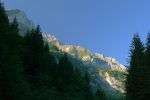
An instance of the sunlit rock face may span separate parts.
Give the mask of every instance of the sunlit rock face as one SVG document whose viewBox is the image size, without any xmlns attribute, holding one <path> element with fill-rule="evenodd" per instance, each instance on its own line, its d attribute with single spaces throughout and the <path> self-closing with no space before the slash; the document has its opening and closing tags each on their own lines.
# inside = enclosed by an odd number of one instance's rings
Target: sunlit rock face
<svg viewBox="0 0 150 100">
<path fill-rule="evenodd" d="M 110 85 L 114 88 L 123 93 L 125 93 L 125 87 L 124 85 L 126 77 L 127 72 L 127 68 L 123 65 L 119 63 L 116 59 L 109 57 L 105 57 L 104 55 L 97 53 L 94 54 L 90 53 L 90 51 L 80 46 L 64 45 L 61 44 L 56 38 L 56 37 L 49 35 L 48 34 L 46 38 L 48 38 L 49 36 L 48 42 L 49 42 L 58 47 L 61 51 L 69 54 L 81 60 L 83 64 L 87 66 L 91 66 L 92 67 L 91 69 L 95 68 L 93 69 L 95 70 L 91 70 L 90 69 L 90 73 L 94 73 L 92 72 L 91 71 L 98 71 L 99 73 L 99 78 L 101 77 Z M 45 35 L 44 36 L 45 38 Z"/>
<path fill-rule="evenodd" d="M 123 65 L 118 62 L 115 58 L 107 57 L 104 56 L 104 55 L 97 53 L 95 53 L 94 56 L 100 59 L 102 59 L 102 60 L 107 62 L 111 69 L 116 71 L 125 72 L 127 71 L 127 68 Z"/>
<path fill-rule="evenodd" d="M 82 72 L 87 71 L 89 72 L 90 80 L 91 80 L 91 84 L 94 89 L 101 88 L 105 91 L 106 95 L 109 99 L 107 100 L 118 100 L 122 99 L 125 95 L 124 96 L 125 90 L 125 83 L 127 72 L 127 68 L 123 65 L 119 63 L 116 59 L 110 57 L 106 57 L 103 55 L 99 53 L 92 54 L 90 51 L 80 46 L 66 45 L 62 44 L 54 35 L 50 35 L 45 33 L 42 33 L 44 41 L 48 43 L 51 49 L 50 52 L 55 52 L 55 55 L 57 55 L 57 57 L 60 57 L 62 53 L 66 53 L 71 56 L 69 56 L 71 61 L 72 61 L 73 65 L 78 67 Z M 33 24 L 31 20 L 28 19 L 25 13 L 19 10 L 7 10 L 8 16 L 11 23 L 16 16 L 19 26 L 20 32 L 21 35 L 25 35 L 27 31 L 27 30 L 31 30 L 33 28 Z M 57 63 L 58 61 L 60 59 L 57 59 Z"/>
<path fill-rule="evenodd" d="M 101 72 L 100 74 L 112 87 L 118 90 L 123 93 L 125 93 L 125 89 L 124 84 L 125 81 L 116 79 L 116 77 L 112 76 L 111 77 L 111 73 L 110 75 L 107 71 L 102 74 Z"/>
<path fill-rule="evenodd" d="M 58 40 L 57 39 L 55 36 L 43 33 L 42 33 L 44 40 L 44 41 L 49 43 L 58 47 L 61 47 L 62 45 L 60 41 Z"/>
</svg>

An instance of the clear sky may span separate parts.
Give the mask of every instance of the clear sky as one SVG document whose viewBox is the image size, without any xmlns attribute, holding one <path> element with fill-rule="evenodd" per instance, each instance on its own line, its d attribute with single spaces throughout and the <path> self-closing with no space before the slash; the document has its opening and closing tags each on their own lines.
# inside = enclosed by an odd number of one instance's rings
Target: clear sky
<svg viewBox="0 0 150 100">
<path fill-rule="evenodd" d="M 15 8 L 23 10 L 32 21 L 36 24 L 40 24 L 43 32 L 55 35 L 57 38 L 65 44 L 79 45 L 90 50 L 92 52 L 98 52 L 107 56 L 114 57 L 123 64 L 127 65 L 127 61 L 129 48 L 134 33 L 139 32 L 143 40 L 145 40 L 146 35 L 149 30 L 150 32 L 150 0 L 2 0 L 7 8 L 11 8 L 15 9 Z"/>
</svg>

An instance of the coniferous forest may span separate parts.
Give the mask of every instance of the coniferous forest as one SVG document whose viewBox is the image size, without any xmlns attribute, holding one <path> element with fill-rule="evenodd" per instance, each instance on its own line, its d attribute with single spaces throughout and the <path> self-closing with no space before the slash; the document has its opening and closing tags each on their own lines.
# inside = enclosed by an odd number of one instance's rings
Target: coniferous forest
<svg viewBox="0 0 150 100">
<path fill-rule="evenodd" d="M 141 40 L 138 34 L 138 33 L 134 35 L 130 49 L 130 54 L 129 59 L 130 57 L 130 62 L 129 74 L 127 75 L 126 88 L 126 92 L 127 100 L 149 100 L 150 98 L 150 35 L 148 32 L 147 39 L 145 46 L 144 44 Z"/>
<path fill-rule="evenodd" d="M 106 100 L 106 96 L 103 89 L 94 90 L 91 86 L 88 72 L 83 73 L 79 70 L 77 66 L 73 66 L 67 54 L 63 53 L 59 59 L 59 61 L 51 52 L 48 43 L 44 42 L 41 30 L 39 25 L 32 29 L 27 32 L 25 36 L 19 35 L 19 31 L 18 26 L 17 19 L 14 19 L 13 23 L 9 23 L 8 17 L 5 10 L 4 4 L 0 2 L 0 100 Z M 129 67 L 126 83 L 126 100 L 149 100 L 150 96 L 150 32 L 147 37 L 147 40 L 145 45 L 141 40 L 138 34 L 134 35 L 130 49 L 130 60 L 129 58 L 130 69 Z"/>
<path fill-rule="evenodd" d="M 3 3 L 0 3 L 0 100 L 105 100 L 105 95 L 103 91 L 99 89 L 96 93 L 93 92 L 89 81 L 88 73 L 84 74 L 80 72 L 80 70 L 73 66 L 69 60 L 67 54 L 63 54 L 59 60 L 57 62 L 55 58 L 50 52 L 48 44 L 43 41 L 42 33 L 41 33 L 39 24 L 36 28 L 34 28 L 30 31 L 28 31 L 24 37 L 19 35 L 19 33 L 18 24 L 16 19 L 14 19 L 13 23 L 9 23 L 8 17 L 5 11 L 5 9 Z"/>
</svg>

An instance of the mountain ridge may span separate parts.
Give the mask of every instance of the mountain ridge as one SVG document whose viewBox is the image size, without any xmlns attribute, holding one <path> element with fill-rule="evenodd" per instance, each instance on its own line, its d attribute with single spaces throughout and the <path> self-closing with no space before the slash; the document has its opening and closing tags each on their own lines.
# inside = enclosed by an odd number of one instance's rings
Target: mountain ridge
<svg viewBox="0 0 150 100">
<path fill-rule="evenodd" d="M 24 36 L 27 31 L 32 29 L 34 26 L 33 22 L 27 18 L 26 14 L 22 11 L 18 9 L 7 9 L 6 12 L 8 14 L 8 18 L 10 22 L 13 22 L 14 18 L 16 18 L 18 22 L 19 26 L 18 26 L 20 30 L 19 31 L 22 36 Z"/>
<path fill-rule="evenodd" d="M 93 54 L 88 50 L 80 46 L 69 45 L 65 45 L 58 40 L 55 36 L 44 33 L 42 33 L 44 41 L 48 43 L 51 47 L 52 45 L 58 49 L 59 50 L 53 50 L 55 53 L 60 54 L 60 52 L 66 53 L 69 54 L 72 60 L 72 62 L 75 66 L 79 66 L 80 69 L 85 70 L 85 69 L 89 72 L 91 81 L 91 85 L 95 88 L 103 88 L 107 95 L 112 98 L 112 97 L 116 100 L 116 98 L 120 98 L 124 97 L 125 89 L 125 83 L 127 71 L 128 70 L 125 66 L 121 64 L 115 59 L 110 57 L 106 57 L 103 55 L 99 53 L 95 53 Z M 11 23 L 16 16 L 19 26 L 20 32 L 21 35 L 25 35 L 28 29 L 32 29 L 34 26 L 31 20 L 29 20 L 25 14 L 25 13 L 20 10 L 16 10 L 16 13 L 15 10 L 7 10 L 8 16 L 9 16 L 9 20 Z M 114 95 L 119 97 L 113 97 Z M 22 27 L 22 22 L 23 24 L 24 27 Z"/>
<path fill-rule="evenodd" d="M 85 49 L 85 48 L 78 45 L 64 45 L 58 40 L 57 39 L 54 35 L 51 35 L 43 33 L 44 40 L 47 42 L 51 43 L 56 46 L 62 51 L 68 53 L 70 52 L 68 51 L 72 51 L 69 49 L 77 49 L 73 51 L 75 51 L 80 49 L 82 51 L 86 51 L 84 52 L 91 53 L 86 57 L 87 56 L 83 57 L 83 59 L 84 61 L 93 60 L 89 58 L 92 57 L 93 55 L 93 57 L 101 59 L 107 62 L 108 62 L 109 66 L 113 69 L 111 70 L 122 71 L 126 71 L 127 69 L 124 65 L 120 64 L 116 59 L 111 57 L 107 57 L 99 53 L 95 53 L 93 54 L 89 51 L 91 50 Z M 115 67 L 112 65 L 117 65 Z"/>
</svg>

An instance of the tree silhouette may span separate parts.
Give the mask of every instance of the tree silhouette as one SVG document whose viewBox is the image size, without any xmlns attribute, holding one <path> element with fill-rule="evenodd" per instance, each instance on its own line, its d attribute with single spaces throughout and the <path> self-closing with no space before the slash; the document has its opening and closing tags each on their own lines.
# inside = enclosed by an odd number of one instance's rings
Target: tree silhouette
<svg viewBox="0 0 150 100">
<path fill-rule="evenodd" d="M 146 76 L 147 78 L 146 70 L 147 64 L 146 66 L 145 49 L 143 43 L 142 43 L 138 34 L 135 34 L 133 38 L 132 44 L 130 50 L 130 66 L 129 73 L 127 77 L 126 87 L 127 93 L 126 92 L 127 98 L 127 99 L 132 100 L 147 100 L 147 96 L 148 96 L 146 91 L 148 90 L 147 85 L 148 82 L 147 81 Z"/>
<path fill-rule="evenodd" d="M 73 66 L 68 55 L 66 54 L 60 53 L 56 54 L 52 52 L 50 52 L 49 44 L 44 42 L 42 35 L 39 24 L 36 28 L 34 28 L 30 31 L 28 31 L 26 35 L 24 37 L 20 35 L 19 34 L 17 19 L 15 18 L 13 22 L 9 23 L 7 15 L 5 11 L 5 9 L 2 3 L 0 3 L 0 100 L 95 100 L 95 98 L 90 83 L 90 79 L 88 73 L 84 75 L 78 68 L 78 64 L 77 66 Z M 59 54 L 60 58 L 55 56 Z M 56 61 L 57 58 L 57 63 Z"/>
</svg>

